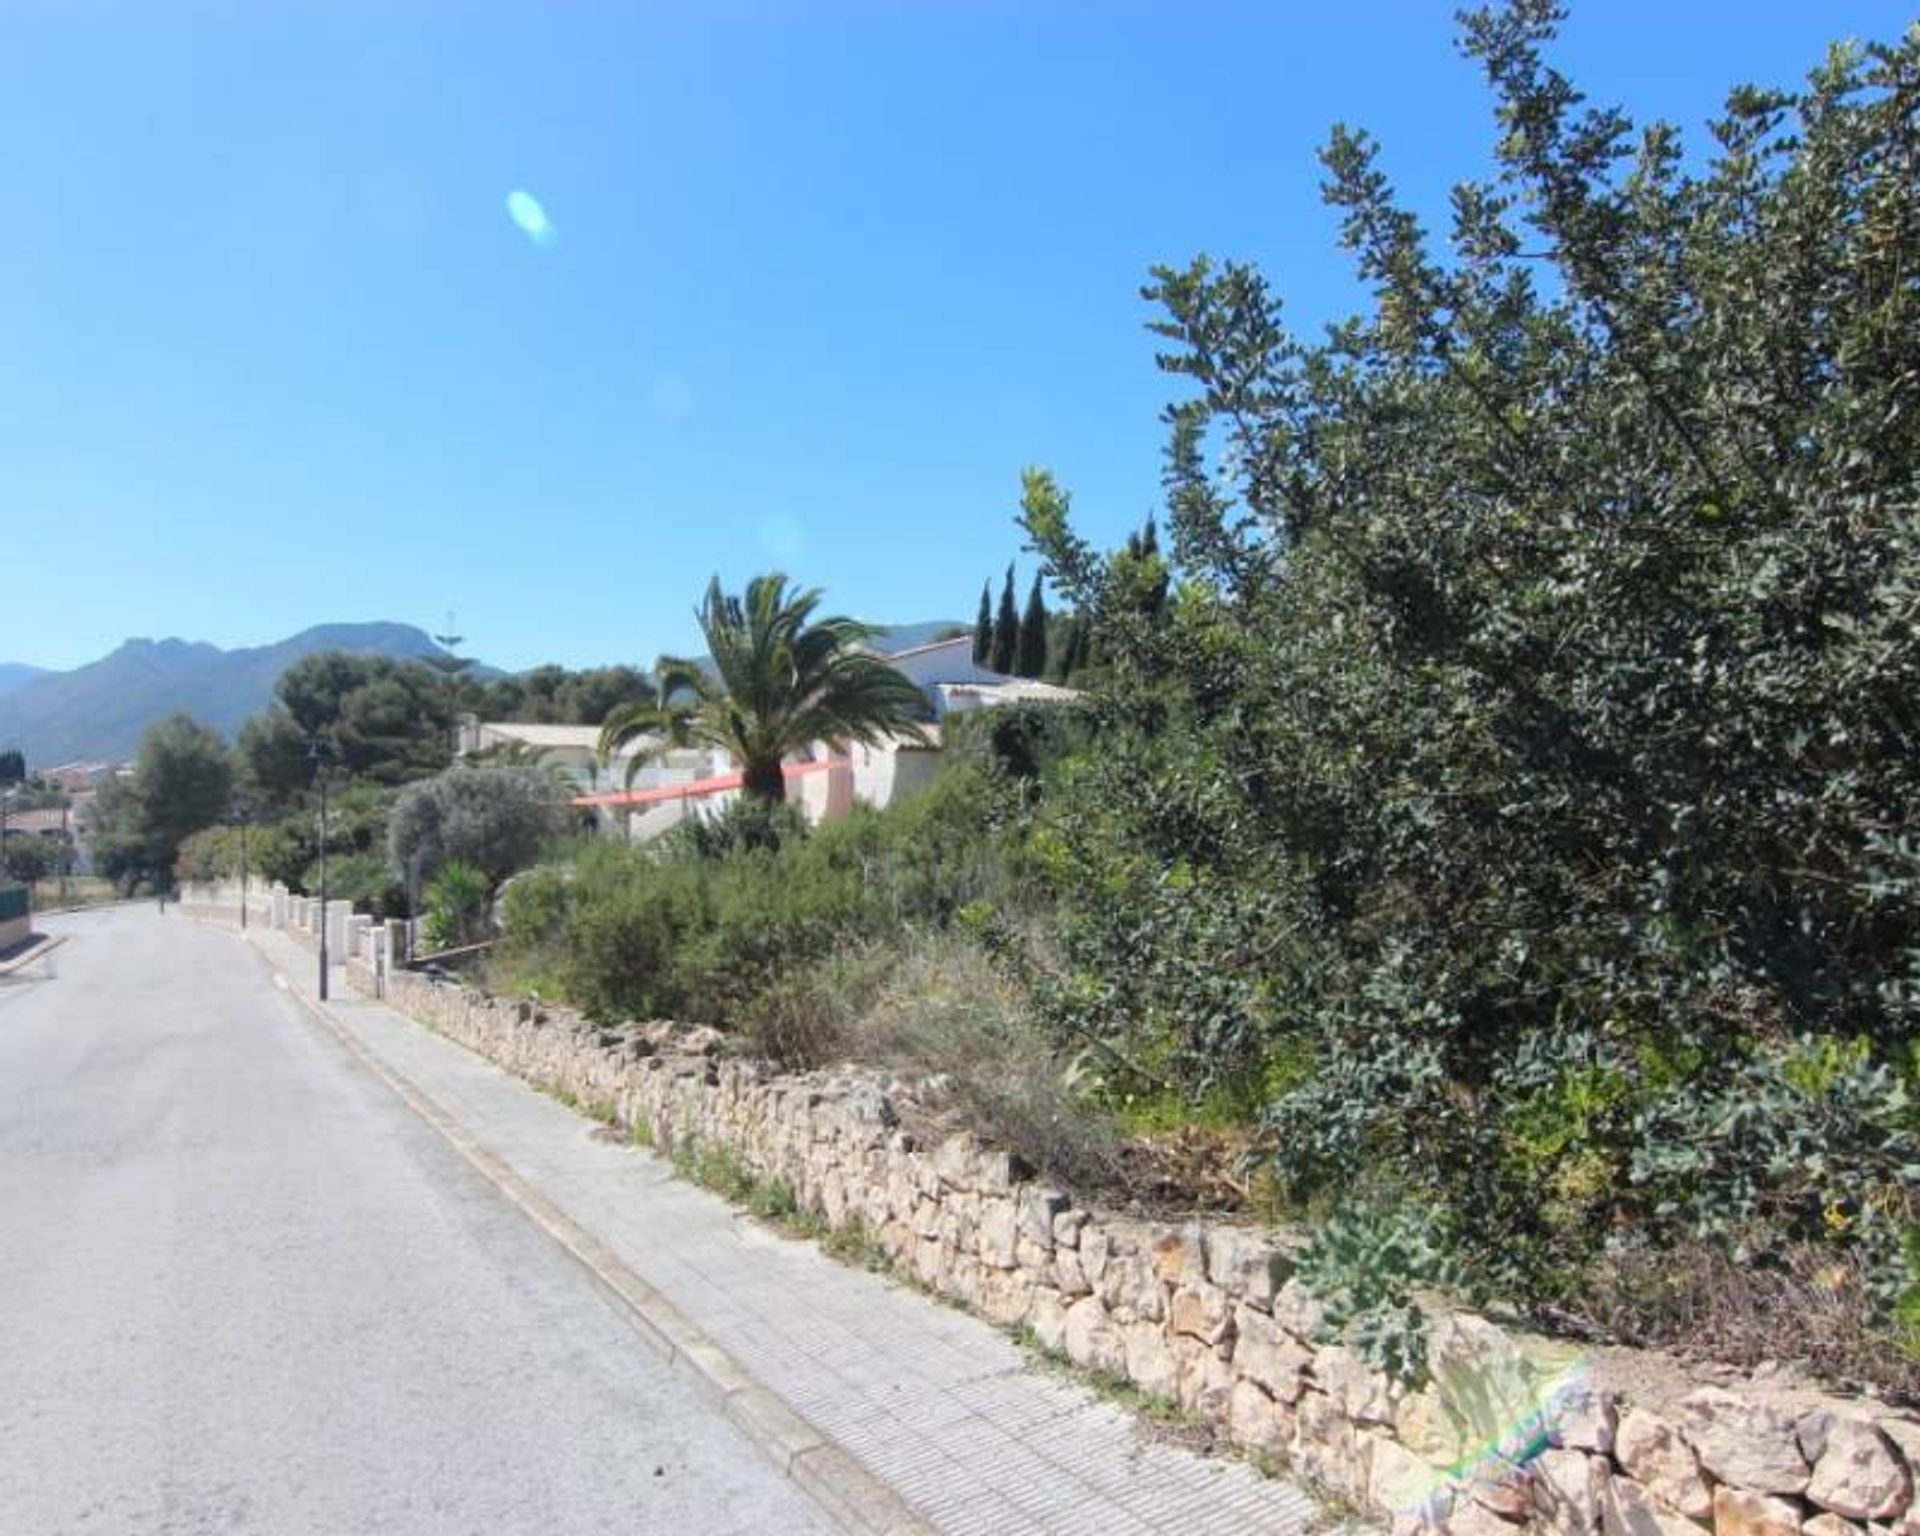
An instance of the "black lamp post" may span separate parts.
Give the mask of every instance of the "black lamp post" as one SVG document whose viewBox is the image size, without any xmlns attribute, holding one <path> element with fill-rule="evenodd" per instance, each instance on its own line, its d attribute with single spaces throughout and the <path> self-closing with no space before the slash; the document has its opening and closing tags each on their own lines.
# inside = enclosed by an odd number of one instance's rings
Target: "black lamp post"
<svg viewBox="0 0 1920 1536">
<path fill-rule="evenodd" d="M 405 950 L 404 963 L 410 966 L 414 960 L 415 948 L 415 933 L 419 923 L 420 877 L 422 850 L 417 847 L 407 860 L 408 882 L 407 886 L 408 906 L 408 916 L 405 932 Z"/>
<path fill-rule="evenodd" d="M 319 796 L 319 950 L 318 999 L 324 1002 L 328 999 L 329 966 L 327 940 L 327 800 L 326 767 L 331 754 L 327 743 L 321 738 L 315 738 L 309 752 Z"/>
<path fill-rule="evenodd" d="M 234 805 L 233 814 L 240 831 L 240 927 L 243 932 L 248 929 L 248 880 L 249 872 L 248 849 L 248 828 L 251 812 L 246 802 L 242 801 Z"/>
</svg>

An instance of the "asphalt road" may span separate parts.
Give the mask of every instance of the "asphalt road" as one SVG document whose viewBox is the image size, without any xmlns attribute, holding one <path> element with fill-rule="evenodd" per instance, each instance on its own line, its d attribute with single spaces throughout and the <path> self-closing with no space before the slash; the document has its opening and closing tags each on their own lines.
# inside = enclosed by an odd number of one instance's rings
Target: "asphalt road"
<svg viewBox="0 0 1920 1536">
<path fill-rule="evenodd" d="M 835 1527 L 650 1353 L 581 1272 L 271 983 L 266 966 L 234 936 L 140 907 L 47 920 L 46 929 L 69 934 L 53 979 L 0 979 L 0 1532 L 3 1536 L 432 1533 L 646 1533 L 812 1535 Z"/>
</svg>

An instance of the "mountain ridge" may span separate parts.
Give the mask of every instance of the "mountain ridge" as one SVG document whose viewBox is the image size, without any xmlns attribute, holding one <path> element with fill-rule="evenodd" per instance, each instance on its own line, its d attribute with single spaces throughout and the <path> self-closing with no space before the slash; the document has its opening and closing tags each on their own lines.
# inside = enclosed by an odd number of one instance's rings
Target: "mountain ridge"
<svg viewBox="0 0 1920 1536">
<path fill-rule="evenodd" d="M 230 649 L 177 637 L 130 637 L 98 660 L 63 672 L 20 663 L 0 663 L 0 750 L 19 747 L 33 770 L 81 760 L 121 761 L 131 758 L 148 726 L 178 710 L 232 738 L 246 719 L 267 706 L 280 673 L 304 656 L 328 649 L 409 660 L 444 654 L 429 635 L 415 626 L 385 621 L 321 623 L 267 645 Z M 966 626 L 946 619 L 876 626 L 875 645 L 890 650 L 907 649 Z M 479 666 L 479 676 L 495 670 Z"/>
<path fill-rule="evenodd" d="M 28 663 L 10 662 L 0 662 L 0 696 L 10 693 L 40 677 L 46 675 L 49 670 Z"/>
<path fill-rule="evenodd" d="M 142 734 L 152 723 L 180 709 L 231 738 L 245 719 L 265 707 L 280 673 L 303 656 L 326 650 L 418 660 L 441 650 L 420 628 L 386 621 L 319 624 L 270 644 L 225 650 L 208 642 L 140 637 L 127 639 L 101 659 L 67 671 L 38 670 L 23 683 L 0 691 L 0 742 L 24 750 L 31 768 L 44 768 L 75 760 L 120 761 L 131 757 Z"/>
</svg>

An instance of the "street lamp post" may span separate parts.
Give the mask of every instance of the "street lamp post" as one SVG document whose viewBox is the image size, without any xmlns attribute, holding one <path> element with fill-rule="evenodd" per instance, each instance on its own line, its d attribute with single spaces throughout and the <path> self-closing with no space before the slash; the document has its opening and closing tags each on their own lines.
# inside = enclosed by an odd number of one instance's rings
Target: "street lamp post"
<svg viewBox="0 0 1920 1536">
<path fill-rule="evenodd" d="M 410 966 L 415 957 L 415 935 L 419 922 L 420 878 L 422 851 L 417 848 L 407 860 L 408 882 L 407 886 L 408 902 L 408 915 L 405 933 L 405 963 Z"/>
<path fill-rule="evenodd" d="M 314 766 L 314 775 L 319 794 L 319 899 L 320 903 L 318 997 L 323 1002 L 329 998 L 329 966 L 327 936 L 328 917 L 327 908 L 327 800 L 326 765 L 330 754 L 324 739 L 316 738 L 311 746 L 309 759 Z"/>
<path fill-rule="evenodd" d="M 234 815 L 240 831 L 240 927 L 243 932 L 248 929 L 248 883 L 249 871 L 248 848 L 248 826 L 250 819 L 250 809 L 243 803 L 235 807 Z"/>
</svg>

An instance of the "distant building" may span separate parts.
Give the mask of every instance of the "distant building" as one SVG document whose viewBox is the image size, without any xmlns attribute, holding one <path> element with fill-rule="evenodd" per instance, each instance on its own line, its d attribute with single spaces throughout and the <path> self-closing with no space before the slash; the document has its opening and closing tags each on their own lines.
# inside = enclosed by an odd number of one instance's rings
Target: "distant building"
<svg viewBox="0 0 1920 1536">
<path fill-rule="evenodd" d="M 1013 703 L 1068 703 L 1078 698 L 1076 691 L 1041 681 L 1002 674 L 973 660 L 970 633 L 885 655 L 884 659 L 914 682 L 926 696 L 930 719 Z"/>
<path fill-rule="evenodd" d="M 623 783 L 627 765 L 633 760 L 634 752 L 627 752 L 610 764 L 602 764 L 598 755 L 599 728 L 591 726 L 511 722 L 484 722 L 469 714 L 459 721 L 458 755 L 469 759 L 490 753 L 519 756 L 562 771 L 580 792 L 591 792 Z"/>
<path fill-rule="evenodd" d="M 882 656 L 918 686 L 926 699 L 925 742 L 899 737 L 870 746 L 855 744 L 838 756 L 819 743 L 804 757 L 784 765 L 788 800 L 813 824 L 845 814 L 856 802 L 881 808 L 930 781 L 938 769 L 944 718 L 1015 703 L 1063 704 L 1079 698 L 1075 691 L 1035 680 L 1005 676 L 972 660 L 970 633 Z M 741 775 L 722 753 L 672 754 L 643 764 L 627 783 L 624 766 L 595 778 L 584 770 L 575 780 L 587 786 L 573 803 L 593 810 L 603 823 L 635 841 L 648 841 L 691 817 L 715 815 L 742 795 Z M 599 735 L 592 728 L 476 725 L 476 741 L 501 741 L 523 732 L 583 732 L 589 757 Z M 556 755 L 567 750 L 562 736 L 542 737 Z M 519 737 L 533 747 L 537 738 Z"/>
<path fill-rule="evenodd" d="M 646 832 L 636 832 L 634 824 L 643 817 L 633 807 L 662 803 L 634 798 L 643 792 L 687 785 L 728 772 L 726 754 L 703 748 L 672 749 L 650 756 L 658 738 L 635 738 L 611 760 L 603 763 L 598 752 L 600 728 L 591 726 L 482 721 L 467 715 L 460 725 L 460 755 L 467 760 L 492 752 L 521 754 L 540 764 L 560 770 L 570 782 L 576 805 L 595 810 L 601 824 L 642 841 L 681 818 L 653 816 Z"/>
<path fill-rule="evenodd" d="M 78 761 L 39 771 L 37 776 L 45 782 L 66 792 L 71 795 L 98 789 L 103 782 L 117 774 L 123 765 L 99 761 Z"/>
<path fill-rule="evenodd" d="M 936 718 L 942 711 L 940 689 L 956 684 L 988 685 L 1010 681 L 1005 676 L 973 660 L 972 653 L 973 640 L 971 632 L 920 645 L 896 653 L 882 653 L 882 658 L 917 685 L 928 698 L 930 712 Z"/>
</svg>

